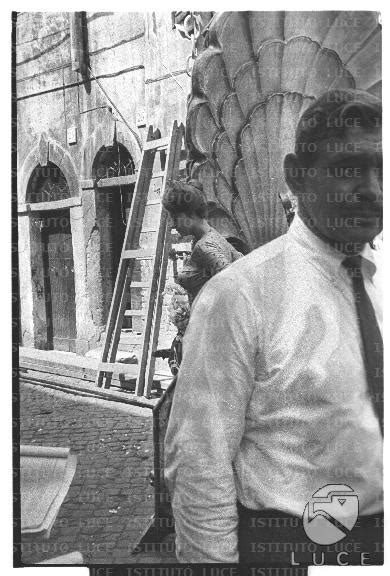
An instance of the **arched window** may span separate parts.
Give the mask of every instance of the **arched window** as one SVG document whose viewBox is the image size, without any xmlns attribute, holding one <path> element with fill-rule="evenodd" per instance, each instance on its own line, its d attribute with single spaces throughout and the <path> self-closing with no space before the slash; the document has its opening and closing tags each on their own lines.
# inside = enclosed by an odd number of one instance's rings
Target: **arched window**
<svg viewBox="0 0 390 576">
<path fill-rule="evenodd" d="M 135 164 L 129 152 L 123 145 L 116 141 L 113 145 L 107 146 L 103 146 L 96 155 L 92 168 L 92 172 L 93 178 L 97 181 L 104 178 L 109 178 L 121 176 L 131 175 L 135 174 Z"/>
<path fill-rule="evenodd" d="M 28 185 L 26 198 L 28 203 L 37 203 L 55 201 L 70 198 L 71 194 L 65 177 L 61 170 L 56 165 L 50 162 L 45 166 L 38 165 L 34 170 L 30 178 Z"/>
</svg>

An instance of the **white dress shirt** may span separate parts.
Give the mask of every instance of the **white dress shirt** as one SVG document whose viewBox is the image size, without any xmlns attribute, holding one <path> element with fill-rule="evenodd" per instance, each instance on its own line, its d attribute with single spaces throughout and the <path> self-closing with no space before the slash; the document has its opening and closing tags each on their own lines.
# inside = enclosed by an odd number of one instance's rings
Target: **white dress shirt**
<svg viewBox="0 0 390 576">
<path fill-rule="evenodd" d="M 184 352 L 165 441 L 165 471 L 175 517 L 177 555 L 180 562 L 238 562 L 236 499 L 249 509 L 275 508 L 300 517 L 312 494 L 326 484 L 348 484 L 359 496 L 359 514 L 368 515 L 382 510 L 382 439 L 379 424 L 368 394 L 361 339 L 350 278 L 341 263 L 345 256 L 316 237 L 297 216 L 286 234 L 252 252 L 212 278 L 204 287 L 195 302 L 184 340 Z M 365 284 L 381 325 L 381 302 L 378 290 L 375 257 L 368 245 L 362 253 Z"/>
</svg>

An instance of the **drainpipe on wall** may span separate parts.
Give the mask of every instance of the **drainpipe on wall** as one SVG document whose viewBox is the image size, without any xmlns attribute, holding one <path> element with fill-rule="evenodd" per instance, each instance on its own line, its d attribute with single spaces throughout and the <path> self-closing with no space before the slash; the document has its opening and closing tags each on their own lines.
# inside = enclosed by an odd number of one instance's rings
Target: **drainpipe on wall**
<svg viewBox="0 0 390 576">
<path fill-rule="evenodd" d="M 72 70 L 75 71 L 80 72 L 83 78 L 88 77 L 89 61 L 88 46 L 88 34 L 86 12 L 74 12 L 70 14 L 70 30 L 71 52 L 71 62 Z"/>
</svg>

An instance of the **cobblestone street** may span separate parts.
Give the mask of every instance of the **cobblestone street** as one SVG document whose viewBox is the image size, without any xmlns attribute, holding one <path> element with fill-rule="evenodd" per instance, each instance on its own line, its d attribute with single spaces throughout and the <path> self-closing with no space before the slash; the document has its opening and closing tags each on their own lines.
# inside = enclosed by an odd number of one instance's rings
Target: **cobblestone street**
<svg viewBox="0 0 390 576">
<path fill-rule="evenodd" d="M 22 561 L 27 564 L 39 562 L 68 552 L 79 551 L 83 555 L 84 563 L 129 563 L 140 562 L 142 558 L 130 555 L 146 528 L 153 513 L 153 489 L 149 484 L 148 476 L 153 467 L 152 424 L 152 410 L 99 399 L 85 398 L 37 385 L 20 383 L 20 444 L 69 447 L 78 459 L 75 476 L 48 540 L 29 536 L 22 539 Z"/>
</svg>

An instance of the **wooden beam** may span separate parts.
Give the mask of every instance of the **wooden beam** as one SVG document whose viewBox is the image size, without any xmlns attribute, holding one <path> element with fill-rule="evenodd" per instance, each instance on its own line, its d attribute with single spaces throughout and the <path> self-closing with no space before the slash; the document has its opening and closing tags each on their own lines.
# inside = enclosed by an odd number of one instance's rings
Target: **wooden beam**
<svg viewBox="0 0 390 576">
<path fill-rule="evenodd" d="M 20 204 L 18 207 L 18 213 L 31 212 L 37 212 L 51 210 L 55 210 L 74 207 L 75 206 L 82 206 L 82 197 L 72 197 L 65 199 L 45 202 L 31 203 Z"/>
<path fill-rule="evenodd" d="M 138 372 L 139 368 L 137 364 L 130 364 L 107 362 L 100 362 L 98 366 L 99 371 L 115 373 L 120 374 L 125 374 L 134 376 L 136 379 Z"/>
<path fill-rule="evenodd" d="M 92 367 L 87 365 L 83 367 L 69 364 L 69 366 L 53 361 L 40 362 L 35 360 L 21 357 L 19 364 L 19 368 L 22 374 L 26 370 L 30 370 L 42 372 L 42 373 L 55 374 L 62 376 L 66 376 L 88 381 L 93 382 L 96 376 L 96 364 Z"/>
<path fill-rule="evenodd" d="M 118 177 L 103 178 L 97 181 L 90 179 L 84 179 L 80 181 L 80 187 L 84 190 L 89 189 L 113 187 L 118 187 L 135 183 L 137 179 L 137 174 L 131 174 L 133 175 L 117 176 Z"/>
<path fill-rule="evenodd" d="M 148 399 L 136 396 L 128 391 L 111 389 L 109 390 L 104 390 L 97 388 L 94 382 L 85 380 L 81 382 L 72 377 L 64 376 L 58 376 L 58 374 L 52 374 L 35 371 L 26 371 L 26 373 L 20 375 L 20 382 L 23 383 L 35 384 L 73 394 L 78 396 L 102 398 L 108 400 L 152 409 L 159 399 Z M 164 376 L 160 376 L 156 375 L 156 389 L 161 388 L 161 383 L 171 378 Z"/>
<path fill-rule="evenodd" d="M 97 188 L 113 187 L 132 184 L 136 182 L 137 178 L 136 174 L 131 175 L 121 176 L 116 177 L 104 178 L 100 179 L 97 183 Z"/>
</svg>

